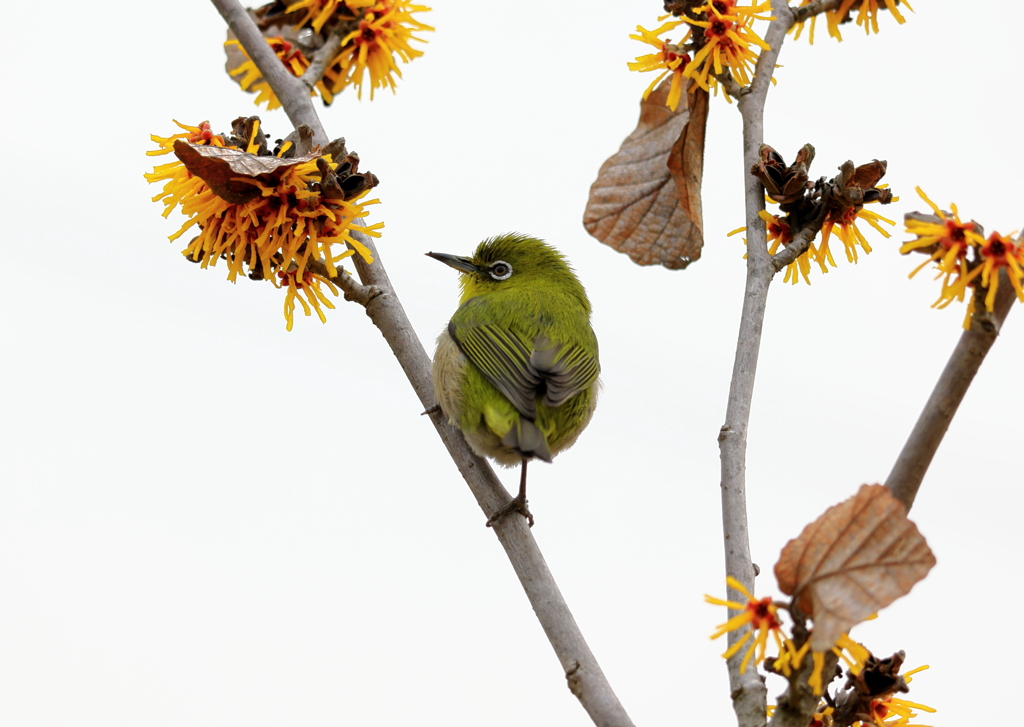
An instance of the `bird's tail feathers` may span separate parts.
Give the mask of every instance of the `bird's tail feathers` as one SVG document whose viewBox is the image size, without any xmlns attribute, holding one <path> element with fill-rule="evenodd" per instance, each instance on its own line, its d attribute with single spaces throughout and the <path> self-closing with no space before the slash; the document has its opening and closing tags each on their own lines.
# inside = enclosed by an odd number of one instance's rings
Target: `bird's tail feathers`
<svg viewBox="0 0 1024 727">
<path fill-rule="evenodd" d="M 533 421 L 524 417 L 518 417 L 516 422 L 509 430 L 502 439 L 502 445 L 515 449 L 526 458 L 534 457 L 550 463 L 553 458 L 546 437 Z"/>
</svg>

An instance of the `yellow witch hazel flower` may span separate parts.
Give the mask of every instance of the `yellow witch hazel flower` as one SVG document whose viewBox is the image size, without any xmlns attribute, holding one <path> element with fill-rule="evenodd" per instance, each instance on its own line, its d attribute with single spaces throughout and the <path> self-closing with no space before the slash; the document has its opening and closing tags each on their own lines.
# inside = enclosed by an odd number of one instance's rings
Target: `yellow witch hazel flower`
<svg viewBox="0 0 1024 727">
<path fill-rule="evenodd" d="M 300 0 L 287 5 L 286 12 L 290 13 L 305 10 L 307 14 L 298 22 L 297 27 L 308 25 L 317 33 L 321 32 L 323 27 L 337 12 L 346 10 L 355 11 L 374 5 L 378 0 Z"/>
<path fill-rule="evenodd" d="M 793 233 L 787 215 L 774 214 L 765 210 L 760 210 L 757 215 L 766 223 L 766 239 L 769 244 L 768 253 L 774 256 L 780 248 L 789 245 L 793 240 Z M 812 271 L 810 262 L 817 254 L 817 249 L 812 241 L 807 251 L 787 266 L 783 281 L 795 285 L 802 279 L 810 285 L 809 273 Z M 745 225 L 727 233 L 727 237 L 746 231 Z M 770 197 L 765 200 L 771 202 Z M 746 239 L 742 238 L 745 245 Z"/>
<path fill-rule="evenodd" d="M 913 710 L 919 710 L 934 714 L 937 710 L 929 706 L 897 697 L 894 693 L 871 700 L 867 709 L 870 720 L 861 720 L 853 723 L 850 727 L 927 727 L 910 721 L 920 716 Z M 904 681 L 908 684 L 913 681 L 912 675 L 928 669 L 928 664 L 906 672 L 902 676 Z"/>
<path fill-rule="evenodd" d="M 323 76 L 310 95 L 321 94 L 325 105 L 330 105 L 334 96 L 350 85 L 356 86 L 360 99 L 364 85 L 369 85 L 371 100 L 377 88 L 396 90 L 396 77 L 401 78 L 399 63 L 406 63 L 424 54 L 410 45 L 410 41 L 427 42 L 413 33 L 435 29 L 414 18 L 413 13 L 428 12 L 431 8 L 401 0 L 300 0 L 287 5 L 273 2 L 254 11 L 262 27 L 279 29 L 292 24 L 290 33 L 265 38 L 293 76 L 302 76 L 311 64 L 310 57 L 334 32 L 342 36 L 341 44 L 336 54 L 324 64 Z M 257 68 L 235 39 L 224 44 L 241 49 L 244 61 L 230 71 L 231 77 L 236 77 L 243 89 L 258 93 L 256 104 L 266 103 L 271 110 L 280 104 Z"/>
<path fill-rule="evenodd" d="M 322 323 L 327 321 L 321 305 L 331 309 L 336 308 L 333 304 L 323 293 L 322 286 L 326 285 L 337 298 L 338 290 L 328 279 L 307 270 L 302 273 L 301 278 L 297 269 L 286 272 L 279 270 L 277 274 L 280 280 L 280 287 L 284 287 L 287 291 L 284 306 L 284 316 L 288 323 L 287 330 L 291 330 L 293 321 L 296 301 L 300 303 L 306 316 L 311 316 L 311 308 L 315 310 Z"/>
<path fill-rule="evenodd" d="M 433 31 L 432 27 L 422 23 L 412 17 L 412 13 L 431 11 L 427 6 L 409 4 L 403 0 L 382 0 L 366 8 L 365 12 L 357 27 L 343 39 L 340 60 L 341 77 L 336 85 L 338 90 L 350 84 L 355 85 L 360 99 L 364 83 L 364 74 L 368 73 L 371 101 L 376 89 L 390 87 L 393 93 L 396 87 L 394 76 L 402 77 L 395 57 L 406 63 L 424 54 L 408 45 L 410 40 L 426 42 L 412 34 L 417 31 Z"/>
<path fill-rule="evenodd" d="M 928 259 L 910 273 L 911 278 L 930 263 L 935 263 L 936 279 L 942 280 L 939 298 L 931 306 L 943 309 L 955 300 L 962 302 L 968 287 L 973 291 L 964 322 L 964 328 L 969 329 L 973 312 L 978 310 L 977 293 L 982 292 L 984 309 L 992 312 L 999 285 L 999 272 L 1004 269 L 1019 300 L 1024 301 L 1024 243 L 1020 239 L 994 232 L 987 239 L 983 237 L 981 227 L 973 221 L 962 222 L 955 205 L 951 205 L 951 212 L 942 211 L 918 186 L 917 192 L 933 211 L 931 215 L 912 213 L 905 215 L 906 232 L 915 235 L 914 239 L 903 244 L 900 249 L 901 254 L 916 252 L 928 255 Z"/>
<path fill-rule="evenodd" d="M 764 661 L 768 638 L 771 634 L 780 653 L 786 651 L 788 639 L 784 640 L 780 634 L 782 627 L 777 615 L 778 607 L 769 596 L 758 600 L 735 578 L 727 576 L 727 584 L 748 598 L 746 603 L 723 600 L 706 594 L 705 601 L 713 605 L 724 606 L 742 612 L 717 627 L 710 639 L 716 639 L 728 632 L 737 630 L 749 624 L 751 628 L 721 656 L 726 659 L 730 658 L 749 643 L 740 666 L 741 673 L 745 671 L 753 656 L 755 667 Z"/>
<path fill-rule="evenodd" d="M 878 16 L 880 8 L 880 0 L 843 0 L 837 9 L 828 14 L 829 34 L 838 40 L 842 40 L 838 25 L 856 10 L 855 23 L 863 28 L 866 34 L 879 33 Z M 905 19 L 898 9 L 901 0 L 882 0 L 881 5 L 890 12 L 898 24 L 905 24 Z M 906 0 L 902 0 L 902 4 L 913 12 L 913 9 Z"/>
<path fill-rule="evenodd" d="M 757 19 L 770 20 L 774 18 L 760 14 L 770 10 L 770 2 L 741 8 L 735 0 L 712 0 L 695 9 L 696 14 L 703 13 L 708 18 L 704 21 L 690 20 L 689 24 L 703 28 L 704 43 L 697 51 L 683 72 L 687 77 L 693 78 L 705 91 L 718 84 L 712 73 L 719 74 L 728 69 L 739 84 L 745 86 L 750 84 L 757 55 L 749 46 L 753 45 L 768 51 L 769 47 L 748 25 Z"/>
<path fill-rule="evenodd" d="M 859 259 L 857 250 L 858 246 L 867 254 L 873 249 L 856 224 L 858 220 L 866 222 L 887 239 L 891 236 L 879 223 L 895 224 L 895 222 L 872 211 L 853 207 L 848 207 L 831 211 L 822 229 L 822 239 L 817 246 L 811 241 L 808 250 L 787 266 L 783 281 L 794 285 L 801 281 L 810 284 L 811 261 L 816 262 L 822 273 L 827 273 L 829 268 L 838 267 L 829 247 L 830 236 L 834 233 L 844 245 L 847 260 L 855 264 Z M 770 254 L 774 255 L 783 247 L 791 243 L 793 238 L 788 216 L 775 214 L 762 210 L 758 214 L 765 222 Z M 747 229 L 743 227 L 729 232 L 728 237 Z"/>
<path fill-rule="evenodd" d="M 822 229 L 822 240 L 814 258 L 823 273 L 827 273 L 826 260 L 831 267 L 837 267 L 829 249 L 829 239 L 833 231 L 843 244 L 848 262 L 854 263 L 858 261 L 858 246 L 867 254 L 873 251 L 867 239 L 856 225 L 858 219 L 865 222 L 887 239 L 892 235 L 880 225 L 884 223 L 895 226 L 895 222 L 873 211 L 857 206 L 834 211 L 827 217 Z M 893 197 L 893 202 L 899 199 Z"/>
<path fill-rule="evenodd" d="M 225 42 L 225 47 L 236 47 L 244 56 L 246 61 L 228 73 L 233 77 L 240 76 L 237 80 L 242 90 L 256 93 L 255 105 L 266 104 L 268 110 L 278 109 L 281 105 L 275 94 L 245 50 L 237 39 L 232 39 Z M 293 76 L 302 76 L 311 63 L 299 48 L 280 36 L 264 38 Z M 322 79 L 309 94 L 314 97 L 319 90 L 326 104 L 331 104 L 333 96 Z"/>
<path fill-rule="evenodd" d="M 647 98 L 667 74 L 672 73 L 672 82 L 666 104 L 674 111 L 678 106 L 686 78 L 693 79 L 696 84 L 707 91 L 714 89 L 717 94 L 718 82 L 714 75 L 729 70 L 740 85 L 749 85 L 757 56 L 749 46 L 754 45 L 762 49 L 769 48 L 749 26 L 755 19 L 772 20 L 770 16 L 760 15 L 771 7 L 769 3 L 741 7 L 736 0 L 711 0 L 694 9 L 694 15 L 705 15 L 706 20 L 687 18 L 666 21 L 669 15 L 659 17 L 660 26 L 652 31 L 637 25 L 637 33 L 628 37 L 655 47 L 657 52 L 636 57 L 635 61 L 627 63 L 629 70 L 641 72 L 661 71 L 645 92 L 643 98 Z M 660 36 L 684 25 L 688 30 L 676 44 Z"/>
<path fill-rule="evenodd" d="M 832 648 L 833 653 L 848 665 L 849 672 L 854 676 L 860 675 L 871 653 L 864 646 L 850 638 L 848 634 L 843 633 Z M 823 693 L 823 671 L 826 652 L 811 651 L 813 668 L 807 684 L 817 696 Z M 806 652 L 809 641 L 804 644 L 802 652 Z M 795 663 L 795 667 L 799 667 L 800 661 L 798 658 Z"/>
<path fill-rule="evenodd" d="M 859 675 L 863 669 L 868 659 L 871 655 L 867 648 L 852 639 L 848 634 L 844 633 L 840 637 L 833 648 L 833 652 L 843 661 L 846 663 L 851 674 L 855 676 Z"/>
<path fill-rule="evenodd" d="M 378 180 L 370 172 L 358 173 L 358 158 L 340 149 L 338 163 L 328 152 L 288 158 L 290 143 L 286 142 L 276 156 L 265 150 L 265 138 L 259 132 L 259 118 L 237 121 L 233 140 L 245 145 L 225 143 L 224 136 L 211 134 L 207 121 L 197 127 L 179 125 L 188 132 L 165 138 L 153 136 L 161 148 L 152 153 L 174 151 L 180 161 L 162 165 L 144 177 L 151 183 L 164 182 L 163 191 L 152 199 L 163 203 L 165 217 L 178 207 L 188 219 L 169 239 L 176 240 L 192 227 L 199 229 L 182 253 L 205 268 L 225 260 L 232 283 L 240 273 L 287 289 L 284 310 L 288 331 L 293 327 L 296 300 L 308 317 L 314 310 L 323 323 L 323 307 L 334 308 L 321 290 L 324 284 L 337 296 L 337 290 L 328 279 L 307 269 L 314 261 L 333 277 L 339 274 L 338 262 L 357 253 L 369 264 L 374 260 L 369 249 L 353 236 L 354 230 L 378 238 L 383 224 L 363 225 L 369 206 L 380 200 L 362 201 Z M 203 146 L 225 146 L 224 152 L 200 153 Z"/>
<path fill-rule="evenodd" d="M 913 251 L 926 253 L 930 256 L 907 276 L 912 278 L 930 263 L 935 262 L 939 275 L 943 279 L 941 295 L 932 307 L 944 307 L 958 297 L 963 301 L 963 287 L 953 285 L 967 275 L 967 250 L 984 245 L 984 238 L 979 233 L 980 227 L 973 221 L 965 223 L 961 221 L 955 204 L 951 205 L 952 213 L 946 213 L 931 201 L 920 187 L 916 187 L 916 191 L 932 210 L 934 217 L 928 218 L 916 215 L 908 215 L 905 220 L 906 232 L 917 237 L 901 246 L 900 253 L 905 254 Z"/>
<path fill-rule="evenodd" d="M 805 21 L 797 22 L 792 25 L 787 33 L 793 35 L 793 40 L 799 40 L 803 32 L 805 25 L 809 25 L 808 40 L 809 44 L 813 46 L 817 14 Z M 807 6 L 816 0 L 801 0 L 800 7 Z"/>
<path fill-rule="evenodd" d="M 638 34 L 628 36 L 632 39 L 646 43 L 656 48 L 658 52 L 636 57 L 636 61 L 627 63 L 629 70 L 641 72 L 661 71 L 644 92 L 643 98 L 645 101 L 667 74 L 672 73 L 670 91 L 665 104 L 675 112 L 681 99 L 683 84 L 683 69 L 691 60 L 689 55 L 681 51 L 679 45 L 674 45 L 668 40 L 661 41 L 658 37 L 685 23 L 681 20 L 665 22 L 655 30 L 647 30 L 638 25 L 637 30 Z M 666 15 L 658 20 L 664 20 L 670 16 Z M 688 35 L 679 42 L 684 42 Z"/>
<path fill-rule="evenodd" d="M 225 146 L 225 142 L 222 136 L 214 134 L 208 121 L 203 121 L 197 126 L 191 126 L 183 124 L 175 120 L 174 123 L 186 132 L 175 134 L 169 137 L 160 137 L 152 134 L 150 139 L 159 145 L 158 149 L 146 151 L 147 156 L 155 156 L 168 154 L 172 151 L 175 140 L 182 139 L 198 145 Z M 180 161 L 172 164 L 179 165 Z"/>
<path fill-rule="evenodd" d="M 886 237 L 891 236 L 880 223 L 895 225 L 892 221 L 864 207 L 869 203 L 889 204 L 898 200 L 886 186 L 877 184 L 887 170 L 887 162 L 876 160 L 856 167 L 850 160 L 839 166 L 840 174 L 828 181 L 822 180 L 814 184 L 809 183 L 809 168 L 814 156 L 813 146 L 806 145 L 799 151 L 793 163 L 788 166 L 780 154 L 768 145 L 762 143 L 758 160 L 749 170 L 765 187 L 767 203 L 779 204 L 782 214 L 773 214 L 763 210 L 758 214 L 765 223 L 770 255 L 775 255 L 781 246 L 790 245 L 797 235 L 793 230 L 802 230 L 805 235 L 821 217 L 821 205 L 825 206 L 821 240 L 817 247 L 811 242 L 806 250 L 788 265 L 784 281 L 794 284 L 802 279 L 809 284 L 810 261 L 817 262 L 822 272 L 827 274 L 829 265 L 837 267 L 828 245 L 833 234 L 842 241 L 848 262 L 857 263 L 858 247 L 868 254 L 872 248 L 857 225 L 858 220 L 865 222 Z M 745 228 L 728 233 L 735 234 Z"/>
<path fill-rule="evenodd" d="M 854 19 L 856 24 L 863 27 L 866 34 L 879 33 L 878 12 L 883 9 L 888 10 L 899 24 L 906 23 L 905 19 L 898 8 L 902 0 L 843 0 L 837 8 L 825 13 L 825 17 L 829 35 L 838 41 L 842 41 L 839 25 Z M 805 26 L 809 24 L 808 41 L 813 46 L 816 15 L 805 21 L 795 23 L 788 31 L 797 41 L 801 36 Z M 809 5 L 816 0 L 801 0 L 800 7 Z M 913 8 L 904 0 L 901 3 L 913 12 Z"/>
</svg>

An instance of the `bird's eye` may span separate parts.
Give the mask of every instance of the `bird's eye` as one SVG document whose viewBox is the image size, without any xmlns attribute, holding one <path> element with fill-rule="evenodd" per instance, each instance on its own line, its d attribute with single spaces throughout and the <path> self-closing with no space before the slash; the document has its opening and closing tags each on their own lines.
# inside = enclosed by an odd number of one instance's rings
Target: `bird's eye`
<svg viewBox="0 0 1024 727">
<path fill-rule="evenodd" d="M 512 267 L 504 261 L 497 261 L 489 268 L 489 273 L 492 278 L 499 281 L 508 279 L 512 275 L 513 271 Z"/>
</svg>

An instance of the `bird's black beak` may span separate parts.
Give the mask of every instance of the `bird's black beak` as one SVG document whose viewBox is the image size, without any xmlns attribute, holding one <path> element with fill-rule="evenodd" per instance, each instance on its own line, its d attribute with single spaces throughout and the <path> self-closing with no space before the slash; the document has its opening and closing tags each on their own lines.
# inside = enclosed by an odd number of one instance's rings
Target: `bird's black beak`
<svg viewBox="0 0 1024 727">
<path fill-rule="evenodd" d="M 479 272 L 479 268 L 468 258 L 444 253 L 428 252 L 426 255 L 442 262 L 456 269 L 466 273 L 475 273 Z"/>
</svg>

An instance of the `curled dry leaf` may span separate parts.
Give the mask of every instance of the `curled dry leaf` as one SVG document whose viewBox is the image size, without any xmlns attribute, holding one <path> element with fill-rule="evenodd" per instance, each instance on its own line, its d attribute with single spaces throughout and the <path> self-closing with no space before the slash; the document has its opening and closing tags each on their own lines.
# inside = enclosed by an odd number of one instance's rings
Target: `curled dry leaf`
<svg viewBox="0 0 1024 727">
<path fill-rule="evenodd" d="M 708 93 L 699 88 L 687 94 L 687 106 L 674 111 L 665 106 L 671 79 L 667 78 L 642 103 L 638 126 L 623 143 L 618 152 L 603 164 L 591 189 L 583 221 L 588 232 L 603 243 L 629 255 L 634 262 L 643 265 L 661 264 L 670 269 L 682 269 L 700 256 L 703 243 L 701 197 L 705 129 L 708 110 Z"/>
<path fill-rule="evenodd" d="M 775 569 L 780 589 L 795 598 L 798 607 L 814 619 L 811 648 L 816 651 L 828 651 L 840 635 L 910 591 L 914 584 L 924 578 L 937 561 L 914 523 L 907 519 L 905 508 L 881 485 L 863 485 L 855 496 L 829 509 L 784 548 Z"/>
<path fill-rule="evenodd" d="M 238 178 L 257 179 L 267 185 L 274 185 L 287 170 L 299 164 L 321 156 L 319 151 L 301 156 L 297 156 L 285 159 L 272 156 L 259 156 L 237 149 L 195 145 L 179 138 L 174 144 L 174 153 L 190 172 L 204 180 L 215 194 L 232 204 L 242 204 L 260 195 L 259 187 Z"/>
</svg>

